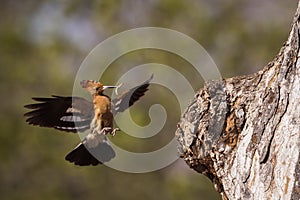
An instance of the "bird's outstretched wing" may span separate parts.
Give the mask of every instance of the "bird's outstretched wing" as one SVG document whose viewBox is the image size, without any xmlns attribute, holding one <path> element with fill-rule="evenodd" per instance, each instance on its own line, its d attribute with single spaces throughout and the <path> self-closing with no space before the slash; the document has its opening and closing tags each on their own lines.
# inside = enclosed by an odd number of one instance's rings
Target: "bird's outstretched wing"
<svg viewBox="0 0 300 200">
<path fill-rule="evenodd" d="M 140 85 L 133 88 L 125 92 L 116 98 L 112 100 L 113 110 L 113 114 L 116 114 L 124 111 L 131 106 L 144 95 L 146 91 L 147 91 L 150 84 L 150 82 L 153 78 L 153 73 L 150 78 Z"/>
<path fill-rule="evenodd" d="M 86 130 L 90 128 L 90 123 L 92 119 L 94 114 L 93 107 L 93 103 L 83 98 L 79 97 L 70 97 L 54 96 L 53 94 L 52 98 L 31 98 L 39 103 L 37 103 L 26 105 L 24 107 L 32 110 L 28 112 L 23 116 L 27 117 L 26 122 L 30 124 L 45 127 L 49 127 L 68 132 L 73 132 L 82 131 Z"/>
</svg>

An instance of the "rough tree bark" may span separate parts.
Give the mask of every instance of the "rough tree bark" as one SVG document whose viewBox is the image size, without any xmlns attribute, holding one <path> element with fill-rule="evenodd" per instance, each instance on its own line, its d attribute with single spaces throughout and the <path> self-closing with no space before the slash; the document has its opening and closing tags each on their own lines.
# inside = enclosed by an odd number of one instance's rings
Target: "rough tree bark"
<svg viewBox="0 0 300 200">
<path fill-rule="evenodd" d="M 179 144 L 179 151 L 181 156 L 191 168 L 209 177 L 214 183 L 217 189 L 221 194 L 223 199 L 300 199 L 300 156 L 299 152 L 300 148 L 300 62 L 299 57 L 300 37 L 300 1 L 295 15 L 289 37 L 274 60 L 267 65 L 263 70 L 251 75 L 229 78 L 229 79 L 206 82 L 204 88 L 198 91 L 179 122 L 176 134 Z"/>
</svg>

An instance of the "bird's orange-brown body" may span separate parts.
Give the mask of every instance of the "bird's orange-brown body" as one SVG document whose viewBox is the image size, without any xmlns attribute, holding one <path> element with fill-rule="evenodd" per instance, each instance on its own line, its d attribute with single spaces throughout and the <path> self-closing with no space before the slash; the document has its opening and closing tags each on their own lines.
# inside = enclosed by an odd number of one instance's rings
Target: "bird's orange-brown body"
<svg viewBox="0 0 300 200">
<path fill-rule="evenodd" d="M 107 88 L 114 88 L 117 86 L 104 86 L 99 82 L 91 80 L 85 80 L 81 82 L 81 86 L 90 92 L 93 98 L 94 110 L 94 116 L 90 126 L 91 126 L 91 132 L 94 133 L 99 133 L 97 134 L 103 133 L 102 129 L 106 127 L 106 131 L 104 131 L 105 133 L 110 132 L 113 136 L 118 129 L 113 130 L 113 117 L 111 101 L 110 97 L 107 96 L 103 94 L 103 91 Z"/>
<path fill-rule="evenodd" d="M 111 105 L 111 101 L 109 97 L 102 95 L 95 95 L 93 100 L 94 106 L 94 118 L 92 122 L 92 126 L 96 126 L 96 128 L 98 132 L 102 130 L 101 129 L 105 127 L 109 127 L 112 128 L 113 126 L 113 117 Z"/>
</svg>

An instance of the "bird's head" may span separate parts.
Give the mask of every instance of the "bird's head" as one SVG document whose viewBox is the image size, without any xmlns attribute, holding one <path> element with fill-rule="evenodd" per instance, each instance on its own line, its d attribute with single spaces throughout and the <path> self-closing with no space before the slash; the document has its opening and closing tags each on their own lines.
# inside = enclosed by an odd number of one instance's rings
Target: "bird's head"
<svg viewBox="0 0 300 200">
<path fill-rule="evenodd" d="M 101 83 L 97 81 L 91 80 L 84 80 L 80 82 L 80 85 L 91 93 L 92 96 L 97 95 L 98 95 L 102 94 L 105 89 L 112 88 L 116 88 L 119 86 L 105 86 Z"/>
</svg>

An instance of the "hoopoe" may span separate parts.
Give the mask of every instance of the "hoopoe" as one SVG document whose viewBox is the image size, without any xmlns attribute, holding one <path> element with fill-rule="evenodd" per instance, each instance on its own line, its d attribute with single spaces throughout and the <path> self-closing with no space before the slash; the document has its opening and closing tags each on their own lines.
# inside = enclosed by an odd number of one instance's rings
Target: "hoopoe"
<svg viewBox="0 0 300 200">
<path fill-rule="evenodd" d="M 49 127 L 68 132 L 81 132 L 89 130 L 87 135 L 70 153 L 66 155 L 65 159 L 77 165 L 83 166 L 90 165 L 97 165 L 110 160 L 115 157 L 115 152 L 109 144 L 106 137 L 108 133 L 114 136 L 118 128 L 113 129 L 113 125 L 114 115 L 125 110 L 132 105 L 142 97 L 148 89 L 148 88 L 153 77 L 153 74 L 147 81 L 125 92 L 116 98 L 111 100 L 111 98 L 103 93 L 107 88 L 115 88 L 118 86 L 105 86 L 100 82 L 88 80 L 81 81 L 81 86 L 88 91 L 89 91 L 93 98 L 93 102 L 80 97 L 65 97 L 52 95 L 52 98 L 31 98 L 39 103 L 25 105 L 25 108 L 33 109 L 25 114 L 26 120 L 28 124 L 44 127 Z"/>
</svg>

